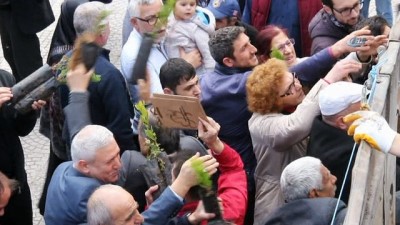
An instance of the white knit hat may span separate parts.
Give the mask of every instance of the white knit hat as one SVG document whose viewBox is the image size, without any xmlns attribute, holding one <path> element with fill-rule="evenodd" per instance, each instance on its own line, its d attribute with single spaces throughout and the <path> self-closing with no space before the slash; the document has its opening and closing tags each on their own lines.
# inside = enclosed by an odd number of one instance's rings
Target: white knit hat
<svg viewBox="0 0 400 225">
<path fill-rule="evenodd" d="M 363 85 L 358 84 L 350 82 L 340 81 L 328 86 L 319 93 L 319 103 L 321 114 L 325 116 L 329 116 L 334 115 L 349 107 L 352 104 L 361 101 L 362 97 L 362 93 Z"/>
</svg>

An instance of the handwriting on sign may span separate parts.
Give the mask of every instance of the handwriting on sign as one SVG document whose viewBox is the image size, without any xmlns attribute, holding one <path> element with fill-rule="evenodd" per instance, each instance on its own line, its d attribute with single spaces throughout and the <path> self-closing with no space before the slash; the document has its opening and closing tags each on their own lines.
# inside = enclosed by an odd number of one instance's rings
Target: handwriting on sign
<svg viewBox="0 0 400 225">
<path fill-rule="evenodd" d="M 158 121 L 161 126 L 173 128 L 192 129 L 197 129 L 198 121 L 198 117 L 206 119 L 206 116 L 202 107 L 198 99 L 193 97 L 189 97 L 172 95 L 167 95 L 155 94 L 152 98 L 152 102 L 154 107 L 154 114 L 158 117 Z"/>
</svg>

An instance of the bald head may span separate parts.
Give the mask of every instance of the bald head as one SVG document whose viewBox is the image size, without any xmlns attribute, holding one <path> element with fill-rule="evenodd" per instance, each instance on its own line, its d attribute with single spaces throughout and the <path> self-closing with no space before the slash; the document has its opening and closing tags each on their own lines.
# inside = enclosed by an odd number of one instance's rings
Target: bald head
<svg viewBox="0 0 400 225">
<path fill-rule="evenodd" d="M 121 187 L 116 185 L 108 184 L 101 186 L 93 193 L 89 199 L 87 207 L 87 219 L 89 225 L 114 224 L 135 224 L 143 222 L 143 218 L 140 214 L 137 209 L 138 205 L 130 193 L 129 193 Z"/>
</svg>

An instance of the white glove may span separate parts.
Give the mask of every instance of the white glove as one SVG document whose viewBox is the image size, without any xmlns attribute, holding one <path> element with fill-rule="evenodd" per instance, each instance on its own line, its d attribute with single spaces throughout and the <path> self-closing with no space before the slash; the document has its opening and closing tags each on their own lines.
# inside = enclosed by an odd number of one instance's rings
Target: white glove
<svg viewBox="0 0 400 225">
<path fill-rule="evenodd" d="M 351 125 L 348 130 L 348 134 L 353 136 L 355 142 L 360 143 L 361 139 L 365 141 L 373 148 L 386 153 L 390 150 L 396 135 L 398 133 L 391 129 L 385 119 L 377 113 L 372 111 L 359 111 L 348 115 L 344 118 L 344 122 L 349 122 L 354 121 Z"/>
</svg>

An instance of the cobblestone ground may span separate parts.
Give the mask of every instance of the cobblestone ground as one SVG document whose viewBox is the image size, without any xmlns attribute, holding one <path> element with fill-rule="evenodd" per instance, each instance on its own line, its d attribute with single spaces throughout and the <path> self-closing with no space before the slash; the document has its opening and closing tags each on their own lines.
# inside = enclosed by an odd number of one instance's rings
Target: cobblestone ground
<svg viewBox="0 0 400 225">
<path fill-rule="evenodd" d="M 26 137 L 21 138 L 25 154 L 27 171 L 33 199 L 34 217 L 34 225 L 45 225 L 43 218 L 39 213 L 36 205 L 40 196 L 45 177 L 46 170 L 48 160 L 49 144 L 48 139 L 38 133 L 38 122 L 33 131 Z M 111 31 L 110 38 L 106 47 L 111 50 L 111 60 L 119 69 L 120 65 L 121 36 L 122 22 L 124 16 L 127 3 L 127 0 L 113 0 L 113 2 L 109 4 L 109 8 L 114 12 L 111 16 Z M 56 23 L 55 21 L 53 24 L 38 34 L 40 39 L 42 56 L 44 60 L 47 58 L 48 51 L 52 36 Z M 60 11 L 60 6 L 63 0 L 50 0 L 55 17 L 58 18 Z M 0 45 L 0 68 L 4 69 L 11 72 L 9 66 L 3 56 L 2 49 Z M 370 7 L 370 15 L 375 15 L 375 1 L 373 0 Z M 400 4 L 400 0 L 393 0 L 393 5 Z M 397 9 L 395 9 L 395 15 L 397 15 Z"/>
</svg>

